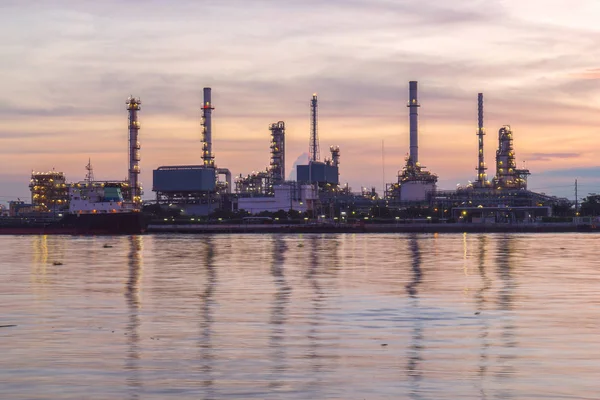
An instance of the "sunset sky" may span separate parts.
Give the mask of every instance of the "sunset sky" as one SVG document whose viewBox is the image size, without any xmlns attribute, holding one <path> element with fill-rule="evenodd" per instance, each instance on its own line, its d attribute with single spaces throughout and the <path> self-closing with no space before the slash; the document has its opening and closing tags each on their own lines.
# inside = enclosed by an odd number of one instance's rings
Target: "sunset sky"
<svg viewBox="0 0 600 400">
<path fill-rule="evenodd" d="M 145 198 L 152 198 L 152 170 L 162 165 L 200 164 L 200 119 L 202 87 L 213 88 L 213 149 L 218 167 L 229 168 L 235 176 L 265 169 L 269 161 L 269 123 L 286 121 L 286 176 L 297 158 L 309 150 L 309 100 L 315 91 L 319 96 L 319 133 L 322 159 L 330 145 L 341 147 L 341 179 L 358 192 L 361 186 L 375 186 L 380 192 L 383 182 L 394 182 L 408 150 L 408 80 L 420 81 L 420 162 L 439 176 L 439 188 L 450 189 L 475 179 L 477 158 L 477 92 L 485 93 L 485 153 L 490 178 L 495 174 L 494 159 L 498 128 L 507 123 L 513 127 L 517 164 L 531 169 L 529 189 L 573 198 L 573 182 L 578 177 L 581 196 L 600 191 L 599 131 L 600 101 L 600 2 L 593 0 L 326 0 L 221 0 L 217 1 L 115 0 L 1 0 L 0 9 L 0 202 L 29 197 L 28 186 L 30 171 L 63 170 L 71 182 L 83 179 L 89 157 L 97 179 L 125 179 L 127 171 L 127 113 L 124 100 L 131 94 L 141 97 L 141 164 Z M 385 161 L 382 167 L 382 140 Z"/>
</svg>

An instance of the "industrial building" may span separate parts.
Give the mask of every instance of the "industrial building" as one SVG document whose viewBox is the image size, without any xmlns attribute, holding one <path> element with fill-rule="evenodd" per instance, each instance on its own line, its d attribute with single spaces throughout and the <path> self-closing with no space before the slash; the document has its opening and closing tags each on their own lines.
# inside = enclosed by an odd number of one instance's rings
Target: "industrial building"
<svg viewBox="0 0 600 400">
<path fill-rule="evenodd" d="M 236 179 L 236 198 L 234 204 L 234 209 L 241 210 L 254 214 L 266 211 L 270 212 L 295 210 L 303 212 L 308 211 L 317 212 L 323 198 L 331 199 L 331 194 L 339 190 L 339 170 L 340 150 L 338 146 L 330 146 L 331 157 L 321 163 L 320 159 L 318 133 L 318 100 L 315 93 L 310 100 L 310 132 L 309 149 L 310 157 L 308 165 L 298 165 L 296 170 L 297 178 L 296 182 L 285 181 L 285 123 L 281 121 L 270 125 L 271 137 L 271 161 L 269 166 L 265 171 L 255 172 L 246 176 L 241 176 Z"/>
<path fill-rule="evenodd" d="M 309 152 L 309 161 L 308 165 L 298 165 L 296 170 L 297 174 L 297 181 L 304 184 L 316 184 L 322 189 L 329 187 L 337 187 L 339 184 L 339 167 L 340 151 L 339 146 L 330 146 L 331 158 L 321 162 L 320 159 L 320 153 L 318 133 L 318 99 L 317 94 L 313 94 L 310 105 L 310 129 Z"/>
<path fill-rule="evenodd" d="M 296 181 L 286 181 L 286 125 L 283 120 L 268 124 L 269 138 L 268 145 L 270 155 L 268 165 L 263 171 L 237 176 L 233 189 L 230 169 L 217 167 L 212 146 L 213 133 L 212 120 L 213 106 L 211 88 L 204 88 L 201 110 L 201 163 L 161 166 L 153 170 L 153 188 L 157 204 L 164 208 L 173 207 L 188 215 L 208 215 L 217 210 L 234 211 L 244 210 L 252 214 L 292 210 L 331 217 L 350 211 L 369 213 L 374 208 L 392 210 L 397 216 L 403 210 L 414 209 L 425 210 L 441 219 L 469 223 L 527 222 L 551 215 L 553 205 L 564 207 L 569 201 L 527 190 L 528 168 L 517 168 L 513 129 L 507 124 L 498 130 L 498 143 L 495 155 L 495 175 L 489 180 L 484 155 L 484 93 L 479 93 L 477 99 L 477 176 L 473 182 L 453 190 L 440 190 L 437 186 L 438 176 L 424 168 L 419 157 L 418 82 L 410 81 L 408 86 L 409 134 L 409 152 L 395 182 L 387 184 L 382 198 L 372 189 L 354 195 L 348 185 L 340 185 L 340 148 L 336 146 L 329 147 L 330 156 L 321 160 L 318 126 L 318 98 L 314 93 L 310 101 L 309 161 L 307 165 L 296 165 Z M 13 204 L 10 214 L 36 213 L 50 215 L 69 209 L 70 194 L 97 188 L 105 193 L 115 193 L 114 198 L 123 199 L 123 203 L 141 209 L 143 191 L 139 181 L 140 144 L 139 140 L 141 100 L 131 95 L 126 101 L 128 113 L 128 171 L 126 180 L 95 181 L 90 160 L 87 166 L 87 175 L 85 181 L 69 184 L 62 172 L 35 172 L 30 176 L 31 205 L 19 201 Z"/>
<path fill-rule="evenodd" d="M 270 164 L 265 171 L 254 172 L 244 177 L 241 174 L 236 180 L 236 194 L 246 197 L 263 196 L 275 196 L 274 186 L 283 184 L 285 181 L 285 124 L 283 120 L 270 124 L 269 129 L 271 133 L 270 155 Z"/>
<path fill-rule="evenodd" d="M 245 210 L 251 214 L 255 214 L 263 212 L 276 212 L 281 210 L 288 211 L 292 210 L 302 212 L 314 209 L 316 201 L 318 197 L 316 189 L 310 185 L 300 185 L 295 182 L 288 182 L 284 184 L 273 186 L 273 195 L 267 196 L 238 197 L 235 206 L 237 210 Z"/>
<path fill-rule="evenodd" d="M 297 181 L 302 183 L 311 184 L 315 184 L 322 186 L 329 184 L 335 186 L 339 185 L 339 164 L 329 160 L 322 162 L 318 162 L 310 161 L 308 165 L 297 165 Z"/>
<path fill-rule="evenodd" d="M 68 203 L 69 199 L 66 178 L 63 172 L 49 171 L 51 172 L 32 172 L 30 181 L 31 203 L 35 211 L 44 213 L 51 212 L 57 212 L 68 208 Z"/>
<path fill-rule="evenodd" d="M 141 102 L 139 98 L 131 96 L 126 101 L 128 113 L 128 178 L 124 180 L 95 181 L 91 161 L 88 160 L 86 177 L 85 181 L 69 184 L 63 172 L 52 171 L 46 172 L 32 172 L 29 186 L 31 194 L 31 205 L 19 201 L 14 203 L 15 213 L 49 218 L 61 215 L 60 213 L 69 209 L 71 194 L 74 190 L 92 186 L 115 189 L 122 193 L 124 201 L 133 205 L 133 209 L 140 210 L 142 203 L 141 197 L 143 193 L 139 180 L 140 143 L 138 138 L 140 126 L 138 118 L 138 113 L 141 108 Z"/>
<path fill-rule="evenodd" d="M 493 181 L 493 187 L 498 190 L 507 189 L 527 189 L 527 178 L 530 173 L 528 169 L 517 169 L 516 164 L 515 155 L 513 145 L 513 134 L 510 126 L 504 126 L 499 130 L 498 137 L 498 149 L 496 153 L 496 175 Z"/>
<path fill-rule="evenodd" d="M 163 205 L 172 204 L 188 214 L 206 215 L 217 209 L 244 210 L 253 214 L 283 210 L 311 211 L 314 215 L 353 209 L 368 210 L 374 206 L 400 210 L 412 207 L 429 210 L 443 219 L 454 219 L 466 222 L 489 222 L 526 221 L 550 214 L 552 206 L 564 200 L 527 190 L 527 178 L 531 172 L 524 168 L 517 168 L 512 129 L 507 125 L 499 128 L 495 176 L 488 180 L 484 154 L 484 126 L 483 93 L 478 93 L 477 104 L 477 176 L 473 183 L 454 190 L 438 190 L 438 176 L 424 167 L 419 156 L 419 130 L 418 111 L 420 107 L 417 81 L 410 81 L 408 86 L 409 134 L 409 152 L 395 182 L 387 184 L 382 198 L 373 191 L 354 195 L 348 186 L 340 186 L 340 148 L 334 145 L 329 148 L 331 156 L 321 161 L 318 126 L 318 97 L 313 93 L 310 103 L 309 163 L 296 166 L 296 182 L 285 181 L 285 122 L 279 121 L 268 125 L 270 157 L 269 164 L 264 170 L 236 177 L 234 194 L 232 192 L 230 170 L 217 168 L 212 150 L 212 113 L 211 88 L 205 88 L 202 109 L 202 165 L 161 166 L 153 171 L 153 189 L 158 203 Z M 225 181 L 219 180 L 224 175 Z"/>
<path fill-rule="evenodd" d="M 386 185 L 386 190 L 385 197 L 391 204 L 404 203 L 419 203 L 426 202 L 429 198 L 430 194 L 436 190 L 436 184 L 438 179 L 437 175 L 425 170 L 425 167 L 420 164 L 418 150 L 418 109 L 420 105 L 418 101 L 418 83 L 415 81 L 409 81 L 409 100 L 407 106 L 409 109 L 409 154 L 406 160 L 406 164 L 398 174 L 397 182 Z"/>
<path fill-rule="evenodd" d="M 485 172 L 487 168 L 484 159 L 484 114 L 483 93 L 478 93 L 478 127 L 477 131 L 478 143 L 478 153 L 477 176 L 474 182 L 451 191 L 435 190 L 430 193 L 430 206 L 439 212 L 439 216 L 445 218 L 452 218 L 460 222 L 484 223 L 530 222 L 540 217 L 546 217 L 551 215 L 553 205 L 568 203 L 568 200 L 545 195 L 527 190 L 527 178 L 530 174 L 530 170 L 517 168 L 513 139 L 513 132 L 509 125 L 500 128 L 498 132 L 498 147 L 496 151 L 496 174 L 492 180 L 488 180 Z"/>
<path fill-rule="evenodd" d="M 225 168 L 218 168 L 215 163 L 215 158 L 212 148 L 212 114 L 213 108 L 211 88 L 205 87 L 203 91 L 203 97 L 201 122 L 202 136 L 202 165 L 194 165 L 162 166 L 153 171 L 153 190 L 156 194 L 156 202 L 162 205 L 175 204 L 187 214 L 196 215 L 207 215 L 218 208 L 222 208 L 230 203 L 228 196 L 231 192 L 232 179 L 230 171 Z M 219 180 L 223 175 L 225 180 Z"/>
<path fill-rule="evenodd" d="M 245 210 L 251 214 L 291 210 L 329 216 L 352 209 L 368 212 L 373 207 L 401 210 L 413 207 L 430 210 L 441 219 L 454 219 L 460 222 L 524 222 L 551 215 L 553 205 L 565 205 L 569 201 L 530 191 L 527 187 L 528 168 L 517 168 L 513 129 L 507 124 L 498 130 L 498 143 L 495 160 L 496 171 L 493 178 L 488 179 L 484 153 L 484 139 L 485 135 L 483 93 L 477 95 L 477 176 L 473 183 L 451 190 L 438 190 L 437 185 L 438 177 L 421 165 L 419 155 L 418 110 L 420 106 L 417 81 L 410 81 L 408 102 L 409 116 L 409 153 L 395 183 L 387 184 L 383 199 L 373 190 L 354 195 L 349 187 L 340 185 L 340 148 L 334 145 L 329 148 L 330 156 L 321 161 L 318 131 L 318 99 L 315 93 L 310 102 L 309 163 L 296 166 L 297 181 L 285 181 L 286 124 L 283 120 L 269 124 L 269 163 L 265 170 L 237 177 L 233 191 L 230 169 L 217 167 L 212 147 L 212 116 L 213 108 L 211 88 L 204 88 L 201 110 L 202 147 L 201 154 L 202 163 L 158 167 L 153 172 L 153 190 L 156 194 L 156 202 L 163 207 L 173 206 L 189 215 L 208 215 L 217 210 Z M 141 99 L 131 96 L 127 99 L 128 121 L 128 175 L 125 181 L 95 181 L 90 161 L 85 181 L 69 184 L 62 172 L 32 172 L 30 184 L 32 206 L 15 203 L 13 213 L 32 212 L 47 214 L 69 209 L 69 190 L 99 187 L 106 193 L 116 193 L 124 202 L 140 209 L 143 191 L 139 180 L 140 144 L 139 140 Z"/>
</svg>

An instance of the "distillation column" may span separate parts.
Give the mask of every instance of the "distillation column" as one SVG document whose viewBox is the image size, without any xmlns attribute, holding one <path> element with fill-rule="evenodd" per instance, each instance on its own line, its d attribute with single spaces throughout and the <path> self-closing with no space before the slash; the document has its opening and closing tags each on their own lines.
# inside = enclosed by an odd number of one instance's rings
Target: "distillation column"
<svg viewBox="0 0 600 400">
<path fill-rule="evenodd" d="M 214 156 L 212 152 L 212 110 L 213 110 L 211 98 L 211 88 L 203 88 L 203 95 L 202 118 L 201 122 L 202 132 L 203 152 L 202 157 L 204 166 L 212 168 L 214 167 Z"/>
<path fill-rule="evenodd" d="M 129 180 L 131 201 L 136 204 L 141 203 L 141 188 L 139 182 L 139 177 L 140 169 L 139 165 L 140 157 L 140 144 L 138 140 L 138 135 L 140 127 L 140 124 L 138 120 L 138 113 L 141 103 L 140 99 L 130 96 L 126 101 L 129 117 Z"/>
<path fill-rule="evenodd" d="M 318 134 L 318 108 L 317 95 L 316 93 L 312 95 L 311 106 L 311 125 L 310 142 L 309 147 L 310 161 L 314 162 L 319 161 L 320 157 L 319 145 Z"/>
<path fill-rule="evenodd" d="M 410 110 L 409 116 L 410 132 L 410 158 L 415 166 L 418 162 L 418 107 L 420 107 L 418 100 L 418 94 L 417 81 L 409 81 L 409 102 L 407 106 Z"/>
<path fill-rule="evenodd" d="M 335 167 L 339 167 L 340 157 L 340 150 L 339 146 L 331 146 L 330 148 L 332 164 Z"/>
<path fill-rule="evenodd" d="M 485 172 L 487 168 L 485 167 L 484 156 L 484 138 L 485 132 L 483 120 L 483 94 L 479 92 L 478 97 L 478 128 L 477 132 L 478 140 L 478 165 L 477 169 L 478 173 L 477 178 L 477 187 L 485 187 L 487 179 Z"/>
<path fill-rule="evenodd" d="M 270 129 L 272 138 L 271 143 L 271 154 L 270 167 L 271 179 L 273 184 L 281 184 L 285 179 L 285 124 L 282 120 L 278 122 L 271 124 L 269 128 Z"/>
<path fill-rule="evenodd" d="M 498 149 L 496 153 L 496 175 L 495 184 L 497 188 L 503 189 L 512 187 L 516 182 L 516 163 L 513 145 L 512 129 L 508 125 L 503 127 L 499 130 L 498 145 Z"/>
</svg>

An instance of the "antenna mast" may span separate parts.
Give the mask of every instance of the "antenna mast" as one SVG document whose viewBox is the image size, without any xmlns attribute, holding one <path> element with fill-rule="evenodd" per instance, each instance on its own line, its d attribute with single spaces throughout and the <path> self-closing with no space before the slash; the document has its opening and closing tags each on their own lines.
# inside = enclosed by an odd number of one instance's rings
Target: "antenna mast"
<svg viewBox="0 0 600 400">
<path fill-rule="evenodd" d="M 91 158 L 89 158 L 88 161 L 88 163 L 85 168 L 86 168 L 87 171 L 85 181 L 86 179 L 87 185 L 91 187 L 93 182 L 94 182 L 93 168 L 91 164 Z"/>
<path fill-rule="evenodd" d="M 319 143 L 318 136 L 318 104 L 317 95 L 316 93 L 312 95 L 311 106 L 311 124 L 310 143 L 309 147 L 310 161 L 314 162 L 319 161 L 320 157 Z"/>
</svg>

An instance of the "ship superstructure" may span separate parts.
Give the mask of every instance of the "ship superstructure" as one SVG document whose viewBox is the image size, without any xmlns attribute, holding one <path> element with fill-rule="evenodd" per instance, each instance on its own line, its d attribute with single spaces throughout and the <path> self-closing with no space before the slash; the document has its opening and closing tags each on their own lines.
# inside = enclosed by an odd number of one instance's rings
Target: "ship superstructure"
<svg viewBox="0 0 600 400">
<path fill-rule="evenodd" d="M 74 214 L 96 214 L 119 213 L 126 213 L 139 212 L 139 208 L 134 201 L 127 201 L 123 193 L 121 182 L 99 181 L 95 181 L 93 175 L 93 170 L 90 159 L 86 167 L 87 173 L 85 181 L 69 185 L 69 207 L 68 212 Z"/>
</svg>

